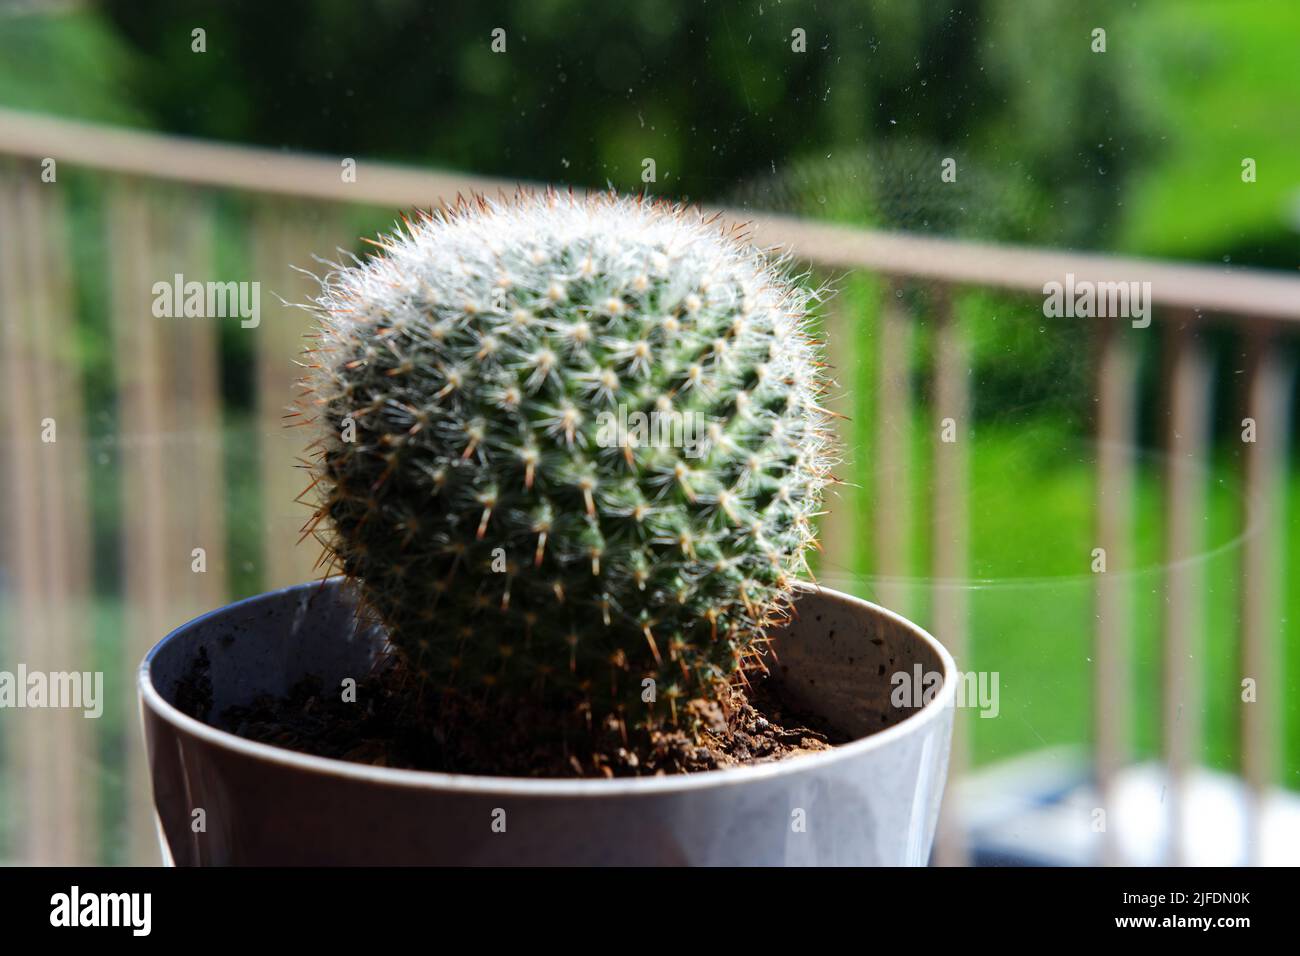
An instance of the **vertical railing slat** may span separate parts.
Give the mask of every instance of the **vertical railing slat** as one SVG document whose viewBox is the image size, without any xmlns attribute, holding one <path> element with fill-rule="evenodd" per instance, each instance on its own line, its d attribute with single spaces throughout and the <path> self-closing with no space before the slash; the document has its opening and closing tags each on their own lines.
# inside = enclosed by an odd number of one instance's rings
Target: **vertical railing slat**
<svg viewBox="0 0 1300 956">
<path fill-rule="evenodd" d="M 51 319 L 43 278 L 47 225 L 41 216 L 41 200 L 36 191 L 42 186 L 27 172 L 17 179 L 17 201 L 12 228 L 22 238 L 22 308 L 19 319 L 22 328 L 20 354 L 31 378 L 27 384 L 36 408 L 28 428 L 37 429 L 49 418 L 58 425 L 51 345 Z M 67 664 L 66 623 L 68 592 L 65 538 L 67 516 L 55 491 L 58 481 L 58 441 L 48 445 L 44 440 L 26 443 L 37 470 L 39 503 L 37 511 L 42 541 L 40 572 L 41 585 L 40 630 L 23 636 L 24 651 L 20 659 L 33 671 L 61 670 Z M 47 778 L 48 786 L 42 799 L 50 802 L 40 810 L 46 821 L 34 837 L 40 849 L 37 863 L 67 863 L 63 824 L 71 812 L 63 786 L 70 782 L 67 761 L 76 757 L 59 751 L 67 747 L 64 712 L 30 712 L 25 718 L 41 742 L 40 766 L 33 771 Z"/>
<path fill-rule="evenodd" d="M 237 317 L 208 314 L 203 317 L 159 320 L 156 326 L 166 364 L 163 387 L 168 397 L 164 418 L 166 452 L 163 461 L 168 491 L 170 537 L 180 549 L 168 559 L 188 566 L 188 573 L 172 574 L 176 587 L 171 596 L 177 616 L 188 618 L 221 605 L 227 597 L 225 503 L 220 381 L 218 371 L 219 327 L 240 321 Z M 187 282 L 215 280 L 212 213 L 206 196 L 167 191 L 159 193 L 150 206 L 157 257 L 165 279 L 181 274 Z M 206 571 L 194 571 L 193 550 L 202 547 Z"/>
<path fill-rule="evenodd" d="M 1246 863 L 1262 863 L 1266 837 L 1263 826 L 1265 799 L 1277 776 L 1279 704 L 1284 688 L 1280 657 L 1282 611 L 1278 605 L 1280 568 L 1285 559 L 1280 539 L 1283 526 L 1282 487 L 1288 436 L 1291 425 L 1289 405 L 1291 362 L 1283 356 L 1279 341 L 1267 332 L 1259 329 L 1249 336 L 1243 415 L 1252 421 L 1253 439 L 1244 444 L 1243 548 L 1240 572 L 1241 660 L 1242 676 L 1255 682 L 1255 699 L 1240 704 L 1241 771 L 1249 792 Z"/>
<path fill-rule="evenodd" d="M 95 669 L 89 631 L 90 542 L 85 430 L 76 324 L 72 309 L 66 210 L 60 185 L 40 183 L 34 172 L 28 181 L 28 218 L 20 228 L 31 254 L 27 275 L 35 295 L 28 315 L 38 343 L 37 394 L 45 414 L 56 420 L 56 441 L 40 445 L 46 542 L 49 631 L 42 638 L 49 671 L 93 673 Z M 56 859 L 49 862 L 96 862 L 98 842 L 94 835 L 95 781 L 91 751 L 91 724 L 78 709 L 53 711 L 45 718 L 53 725 L 55 751 L 45 756 L 55 777 Z"/>
<path fill-rule="evenodd" d="M 276 295 L 291 303 L 303 303 L 313 291 L 312 281 L 291 267 L 311 265 L 311 254 L 333 250 L 334 243 L 321 248 L 323 229 L 313 229 L 302 210 L 267 202 L 254 218 L 255 273 L 262 283 L 263 300 L 262 321 L 257 334 L 257 396 L 263 543 L 263 584 L 265 588 L 282 587 L 319 577 L 320 546 L 312 539 L 299 541 L 311 509 L 297 500 L 309 482 L 300 465 L 308 440 L 304 429 L 293 427 L 291 405 L 298 396 L 299 362 L 314 323 L 303 309 L 282 306 Z"/>
<path fill-rule="evenodd" d="M 968 608 L 966 580 L 968 576 L 969 534 L 968 472 L 973 434 L 970 388 L 971 371 L 966 336 L 953 310 L 952 290 L 938 286 L 932 292 L 935 348 L 933 428 L 934 497 L 932 513 L 933 631 L 962 669 L 967 654 Z M 961 827 L 960 807 L 955 806 L 956 788 L 949 786 L 937 836 L 935 859 L 938 865 L 959 866 L 969 864 L 969 851 Z M 969 767 L 969 728 L 960 710 L 955 716 L 950 775 L 953 781 L 960 780 Z"/>
<path fill-rule="evenodd" d="M 1136 441 L 1136 359 L 1134 350 L 1121 325 L 1105 320 L 1100 328 L 1097 373 L 1097 545 L 1105 556 L 1105 571 L 1096 575 L 1092 689 L 1094 768 L 1101 806 L 1108 815 L 1112 809 L 1116 777 L 1129 757 L 1129 742 L 1132 636 L 1132 584 L 1126 576 L 1133 567 L 1132 530 L 1135 488 L 1134 448 Z M 1102 837 L 1102 862 L 1111 865 L 1122 863 L 1115 828 L 1108 819 Z"/>
<path fill-rule="evenodd" d="M 910 480 L 911 382 L 912 323 L 901 300 L 902 284 L 896 280 L 887 283 L 879 316 L 877 365 L 876 438 L 874 453 L 874 574 L 877 579 L 876 601 L 906 616 L 909 609 L 907 588 L 902 580 L 910 571 L 912 544 Z"/>
<path fill-rule="evenodd" d="M 1202 697 L 1198 669 L 1203 665 L 1203 573 L 1195 558 L 1203 546 L 1206 515 L 1206 463 L 1211 375 L 1204 348 L 1188 317 L 1175 314 L 1168 318 L 1168 394 L 1165 557 L 1166 564 L 1163 669 L 1163 727 L 1164 754 L 1169 776 L 1168 796 L 1169 860 L 1172 865 L 1185 865 L 1188 829 L 1186 789 L 1198 759 L 1202 727 Z"/>
<path fill-rule="evenodd" d="M 65 212 L 59 184 L 40 182 L 38 169 L 13 166 L 5 170 L 3 221 L 7 235 L 2 251 L 5 371 L 10 495 L 9 565 L 15 583 L 14 658 L 33 673 L 94 673 L 89 638 L 89 547 L 83 404 L 67 263 Z M 8 718 L 17 735 L 13 752 L 19 792 L 14 795 L 27 821 L 19 833 L 18 857 L 33 863 L 60 865 L 96 862 L 98 842 L 94 834 L 94 788 L 90 748 L 91 728 L 80 708 L 16 711 Z M 43 441 L 47 419 L 53 428 L 52 441 Z"/>
<path fill-rule="evenodd" d="M 11 578 L 8 652 L 14 662 L 28 663 L 35 642 L 46 627 L 44 580 L 46 542 L 41 525 L 42 495 L 39 456 L 40 419 L 32 382 L 37 371 L 31 357 L 31 328 L 24 256 L 17 225 L 20 215 L 22 170 L 7 163 L 0 172 L 0 221 L 7 225 L 0 233 L 0 360 L 3 364 L 5 446 L 6 564 Z M 14 819 L 24 821 L 8 831 L 15 859 L 28 863 L 46 862 L 52 851 L 49 841 L 57 823 L 50 814 L 54 807 L 51 777 L 40 756 L 48 746 L 47 725 L 34 719 L 40 714 L 30 711 L 11 711 L 4 721 L 9 738 L 8 798 L 14 802 Z"/>
<path fill-rule="evenodd" d="M 832 425 L 835 430 L 839 449 L 844 459 L 835 472 L 839 482 L 828 489 L 819 526 L 818 580 L 831 587 L 848 587 L 857 568 L 860 494 L 862 451 L 854 448 L 851 441 L 852 423 L 850 418 L 856 383 L 856 339 L 849 309 L 842 297 L 836 297 L 825 310 L 825 337 L 830 374 L 836 385 L 826 403 L 827 409 L 835 414 Z"/>
<path fill-rule="evenodd" d="M 122 491 L 122 527 L 126 607 L 123 616 L 126 635 L 122 650 L 128 674 L 132 673 L 145 652 L 175 623 L 171 608 L 171 586 L 184 553 L 172 554 L 164 442 L 167 422 L 163 322 L 172 321 L 152 316 L 153 283 L 172 280 L 172 276 L 159 261 L 150 197 L 143 183 L 123 179 L 108 186 L 108 220 L 115 359 L 118 395 L 118 426 Z M 135 699 L 123 703 L 127 711 L 126 856 L 130 863 L 157 863 L 159 851 Z"/>
</svg>

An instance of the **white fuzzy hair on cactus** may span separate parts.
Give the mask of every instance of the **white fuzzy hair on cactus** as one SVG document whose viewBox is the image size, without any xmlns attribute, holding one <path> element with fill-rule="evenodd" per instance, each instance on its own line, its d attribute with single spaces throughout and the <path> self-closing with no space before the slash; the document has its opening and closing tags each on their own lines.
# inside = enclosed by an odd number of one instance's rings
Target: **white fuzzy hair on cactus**
<svg viewBox="0 0 1300 956">
<path fill-rule="evenodd" d="M 578 196 L 546 190 L 496 200 L 479 197 L 405 221 L 368 259 L 333 265 L 311 307 L 320 321 L 303 405 L 319 429 L 312 451 L 317 531 L 336 567 L 357 580 L 368 603 L 381 616 L 405 668 L 442 694 L 540 695 L 609 713 L 676 719 L 679 698 L 716 695 L 726 683 L 763 664 L 765 631 L 782 619 L 815 537 L 814 520 L 833 455 L 822 398 L 827 384 L 809 326 L 820 289 L 809 289 L 784 257 L 771 257 L 697 209 L 606 193 Z M 641 422 L 664 415 L 698 424 L 701 441 L 689 451 L 626 429 L 600 429 L 616 412 Z"/>
</svg>

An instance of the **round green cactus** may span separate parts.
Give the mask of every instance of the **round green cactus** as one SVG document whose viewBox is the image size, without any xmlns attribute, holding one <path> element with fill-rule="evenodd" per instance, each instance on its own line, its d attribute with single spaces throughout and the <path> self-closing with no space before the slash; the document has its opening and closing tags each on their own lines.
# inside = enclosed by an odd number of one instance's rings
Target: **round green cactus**
<svg viewBox="0 0 1300 956">
<path fill-rule="evenodd" d="M 311 353 L 308 400 L 321 431 L 313 455 L 319 536 L 382 619 L 406 668 L 440 692 L 533 695 L 592 707 L 597 712 L 676 719 L 682 699 L 718 694 L 721 683 L 760 662 L 764 631 L 782 618 L 814 533 L 812 521 L 828 476 L 829 446 L 819 351 L 807 332 L 812 293 L 791 276 L 787 260 L 772 260 L 695 209 L 605 194 L 582 198 L 549 191 L 495 201 L 481 198 L 407 222 L 372 258 L 331 271 L 315 304 L 323 329 Z"/>
</svg>

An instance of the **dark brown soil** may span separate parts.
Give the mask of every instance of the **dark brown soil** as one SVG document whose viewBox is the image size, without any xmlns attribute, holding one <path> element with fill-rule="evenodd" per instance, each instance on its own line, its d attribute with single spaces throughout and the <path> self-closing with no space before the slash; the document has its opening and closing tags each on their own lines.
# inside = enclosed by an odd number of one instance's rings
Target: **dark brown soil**
<svg viewBox="0 0 1300 956">
<path fill-rule="evenodd" d="M 600 728 L 588 727 L 579 715 L 568 717 L 518 706 L 492 708 L 464 700 L 439 702 L 436 715 L 415 706 L 411 695 L 398 689 L 399 678 L 392 669 L 357 682 L 356 702 L 344 702 L 338 687 L 324 692 L 319 678 L 304 679 L 287 698 L 261 698 L 249 706 L 233 707 L 218 715 L 209 715 L 211 692 L 203 659 L 176 692 L 177 706 L 213 725 L 248 739 L 319 756 L 397 768 L 527 777 L 612 777 L 684 773 L 767 762 L 831 748 L 845 741 L 812 716 L 789 713 L 761 678 L 748 690 L 734 689 L 725 709 L 717 703 L 694 702 L 688 707 L 701 718 L 696 737 L 679 730 L 640 732 L 612 720 Z M 556 728 L 549 736 L 539 735 L 539 728 Z"/>
</svg>

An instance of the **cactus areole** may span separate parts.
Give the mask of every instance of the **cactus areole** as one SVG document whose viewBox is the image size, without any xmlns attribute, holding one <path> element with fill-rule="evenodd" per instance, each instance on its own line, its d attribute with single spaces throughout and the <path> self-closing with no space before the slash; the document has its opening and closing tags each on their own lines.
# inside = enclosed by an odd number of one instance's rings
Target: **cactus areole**
<svg viewBox="0 0 1300 956">
<path fill-rule="evenodd" d="M 312 306 L 321 323 L 303 401 L 319 432 L 311 456 L 318 507 L 314 528 L 340 570 L 358 581 L 367 606 L 382 618 L 401 666 L 424 692 L 555 703 L 652 725 L 680 720 L 684 702 L 719 697 L 727 684 L 764 665 L 764 631 L 788 615 L 792 588 L 802 571 L 831 457 L 818 348 L 809 335 L 810 308 L 819 294 L 802 285 L 785 259 L 772 259 L 695 208 L 609 194 L 581 197 L 546 190 L 497 200 L 478 198 L 409 220 L 368 259 L 332 265 Z"/>
</svg>

